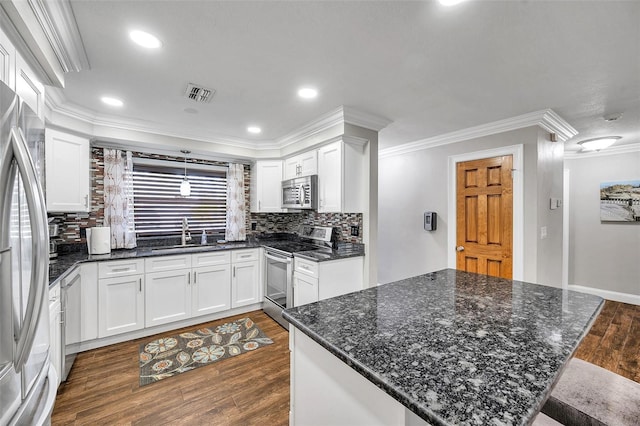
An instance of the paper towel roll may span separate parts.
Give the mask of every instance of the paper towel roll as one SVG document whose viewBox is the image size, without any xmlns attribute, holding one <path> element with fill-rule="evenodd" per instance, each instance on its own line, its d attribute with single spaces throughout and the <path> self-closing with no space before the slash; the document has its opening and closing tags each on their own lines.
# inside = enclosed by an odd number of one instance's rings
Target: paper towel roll
<svg viewBox="0 0 640 426">
<path fill-rule="evenodd" d="M 106 254 L 110 253 L 111 249 L 111 236 L 110 227 L 92 227 L 90 235 L 90 254 Z"/>
</svg>

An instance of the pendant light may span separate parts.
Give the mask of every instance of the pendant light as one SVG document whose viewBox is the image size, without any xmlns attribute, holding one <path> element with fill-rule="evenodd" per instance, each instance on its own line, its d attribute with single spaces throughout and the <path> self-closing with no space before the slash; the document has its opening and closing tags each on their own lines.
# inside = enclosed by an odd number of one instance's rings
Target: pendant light
<svg viewBox="0 0 640 426">
<path fill-rule="evenodd" d="M 180 195 L 183 197 L 189 197 L 191 194 L 191 186 L 189 180 L 188 182 L 186 167 L 187 169 L 187 158 L 186 156 L 192 151 L 185 150 L 181 150 L 182 153 L 185 154 L 184 160 L 185 166 L 184 178 L 180 186 Z"/>
</svg>

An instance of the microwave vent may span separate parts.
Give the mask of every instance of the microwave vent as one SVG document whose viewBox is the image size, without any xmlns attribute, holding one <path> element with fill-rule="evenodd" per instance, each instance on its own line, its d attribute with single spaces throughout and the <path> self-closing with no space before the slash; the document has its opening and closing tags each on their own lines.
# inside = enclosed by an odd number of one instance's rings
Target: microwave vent
<svg viewBox="0 0 640 426">
<path fill-rule="evenodd" d="M 211 99 L 215 92 L 215 89 L 210 89 L 191 83 L 189 83 L 186 90 L 185 95 L 186 97 L 199 103 L 208 103 Z"/>
</svg>

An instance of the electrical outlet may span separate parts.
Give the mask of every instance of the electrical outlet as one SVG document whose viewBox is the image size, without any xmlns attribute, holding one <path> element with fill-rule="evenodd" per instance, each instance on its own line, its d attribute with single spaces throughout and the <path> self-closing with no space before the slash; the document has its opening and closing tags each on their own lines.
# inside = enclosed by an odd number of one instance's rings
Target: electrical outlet
<svg viewBox="0 0 640 426">
<path fill-rule="evenodd" d="M 359 236 L 359 226 L 355 225 L 352 225 L 351 228 L 351 236 Z"/>
<path fill-rule="evenodd" d="M 251 230 L 254 231 L 257 229 L 257 222 L 251 222 Z"/>
<path fill-rule="evenodd" d="M 86 228 L 80 228 L 80 238 L 86 238 Z"/>
</svg>

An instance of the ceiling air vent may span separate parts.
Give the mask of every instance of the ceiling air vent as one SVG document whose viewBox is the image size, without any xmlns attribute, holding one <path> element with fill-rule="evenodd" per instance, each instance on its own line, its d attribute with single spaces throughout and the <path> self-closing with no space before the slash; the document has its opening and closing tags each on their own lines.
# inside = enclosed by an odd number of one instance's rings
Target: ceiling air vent
<svg viewBox="0 0 640 426">
<path fill-rule="evenodd" d="M 196 85 L 192 83 L 189 83 L 186 90 L 185 96 L 190 99 L 200 103 L 205 103 L 209 102 L 216 90 L 206 88 Z"/>
</svg>

